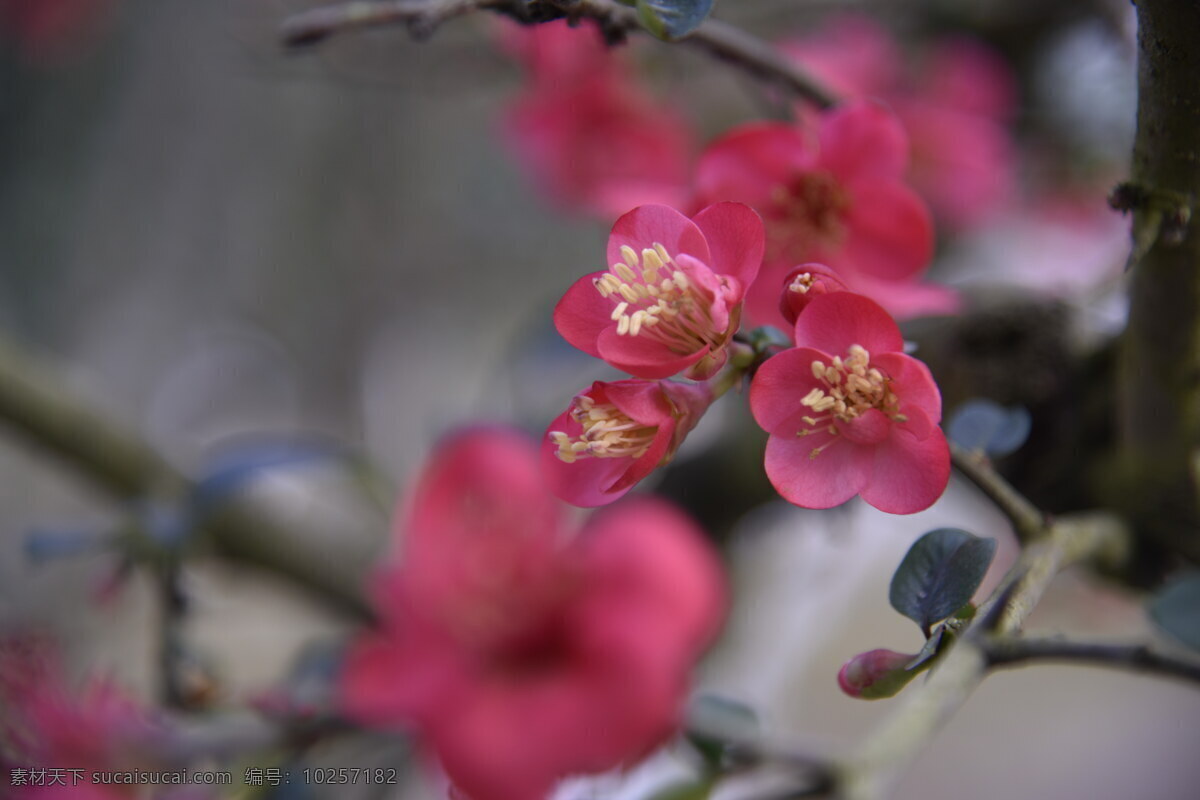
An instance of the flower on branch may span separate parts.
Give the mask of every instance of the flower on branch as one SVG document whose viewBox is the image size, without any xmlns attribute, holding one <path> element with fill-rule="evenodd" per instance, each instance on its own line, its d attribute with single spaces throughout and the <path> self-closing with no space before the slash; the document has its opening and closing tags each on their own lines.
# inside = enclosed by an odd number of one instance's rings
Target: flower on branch
<svg viewBox="0 0 1200 800">
<path fill-rule="evenodd" d="M 764 464 L 769 480 L 786 500 L 800 506 L 819 509 L 836 506 L 856 495 L 882 511 L 901 514 L 922 511 L 938 499 L 948 483 L 950 468 L 949 447 L 939 426 L 942 405 L 939 391 L 926 365 L 903 353 L 904 341 L 889 314 L 868 298 L 842 291 L 815 298 L 798 317 L 794 330 L 796 347 L 773 356 L 757 371 L 750 389 L 750 406 L 757 423 L 769 433 Z"/>
<path fill-rule="evenodd" d="M 666 739 L 677 726 L 691 666 L 716 634 L 725 613 L 725 588 L 719 562 L 695 524 L 673 507 L 655 500 L 628 501 L 595 514 L 576 535 L 564 524 L 561 505 L 545 490 L 535 444 L 508 429 L 481 428 L 461 432 L 442 443 L 422 475 L 397 531 L 403 534 L 403 559 L 376 574 L 373 595 L 380 625 L 353 643 L 341 679 L 342 708 L 354 720 L 385 728 L 414 730 L 460 792 L 475 800 L 540 800 L 562 776 L 606 770 L 637 760 Z"/>
<path fill-rule="evenodd" d="M 531 26 L 506 26 L 504 45 L 527 68 L 528 85 L 505 113 L 505 135 L 511 150 L 549 196 L 568 208 L 610 218 L 643 203 L 682 204 L 686 198 L 694 149 L 691 129 L 678 110 L 650 96 L 637 83 L 627 62 L 605 44 L 597 26 L 587 21 L 572 29 L 564 20 Z"/>
<path fill-rule="evenodd" d="M 557 330 L 570 344 L 632 375 L 648 379 L 664 378 L 683 372 L 686 377 L 701 380 L 714 375 L 727 360 L 726 345 L 738 328 L 744 294 L 759 272 L 764 246 L 762 221 L 753 210 L 739 203 L 716 203 L 690 218 L 664 205 L 642 205 L 619 218 L 612 229 L 607 248 L 608 270 L 584 276 L 571 286 L 553 311 Z"/>
<path fill-rule="evenodd" d="M 900 315 L 954 310 L 958 298 L 946 288 L 915 283 L 933 255 L 933 230 L 928 207 L 903 179 L 908 163 L 908 142 L 903 128 L 891 113 L 874 103 L 853 102 L 821 114 L 814 132 L 780 122 L 754 123 L 737 128 L 710 145 L 701 156 L 697 169 L 695 206 L 725 199 L 747 203 L 764 215 L 768 245 L 762 275 L 747 297 L 747 311 L 754 324 L 784 325 L 778 310 L 778 292 L 785 274 L 799 263 L 818 262 L 831 266 L 853 291 L 870 296 Z"/>
<path fill-rule="evenodd" d="M 581 507 L 595 507 L 617 500 L 658 467 L 670 461 L 688 432 L 695 426 L 714 398 L 708 385 L 632 379 L 614 382 L 597 382 L 574 398 L 569 408 L 551 423 L 542 446 L 542 464 L 550 489 L 562 500 Z"/>
</svg>

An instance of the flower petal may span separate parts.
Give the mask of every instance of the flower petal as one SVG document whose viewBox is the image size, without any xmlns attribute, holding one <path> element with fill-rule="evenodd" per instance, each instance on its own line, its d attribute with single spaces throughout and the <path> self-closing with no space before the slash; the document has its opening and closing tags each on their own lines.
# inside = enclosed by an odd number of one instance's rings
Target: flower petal
<svg viewBox="0 0 1200 800">
<path fill-rule="evenodd" d="M 770 435 L 767 443 L 764 462 L 768 479 L 784 499 L 800 507 L 822 509 L 840 505 L 862 491 L 871 478 L 873 447 L 856 445 L 838 436 L 823 431 L 807 436 Z M 821 452 L 814 457 L 812 453 L 823 446 Z"/>
<path fill-rule="evenodd" d="M 833 266 L 851 265 L 854 270 L 879 278 L 897 280 L 913 277 L 927 267 L 932 258 L 934 241 L 932 218 L 923 200 L 912 190 L 900 182 L 870 180 L 847 186 L 853 197 L 846 219 L 849 232 L 844 246 Z"/>
<path fill-rule="evenodd" d="M 854 101 L 838 107 L 822 115 L 820 123 L 820 153 L 818 161 L 821 167 L 844 179 L 858 179 L 871 178 L 897 180 L 903 177 L 908 165 L 908 136 L 896 116 L 879 104 L 867 101 Z"/>
<path fill-rule="evenodd" d="M 920 441 L 903 429 L 894 428 L 892 438 L 874 448 L 874 468 L 870 483 L 862 489 L 862 499 L 883 512 L 898 514 L 914 513 L 930 507 L 943 493 L 949 480 L 950 460 L 948 445 L 940 429 L 934 428 L 928 437 Z"/>
<path fill-rule="evenodd" d="M 906 413 L 906 407 L 915 406 L 920 408 L 932 423 L 940 422 L 942 414 L 942 401 L 939 389 L 928 367 L 920 361 L 903 353 L 884 353 L 872 358 L 872 364 L 885 372 L 893 381 L 892 387 L 901 402 L 901 413 Z"/>
<path fill-rule="evenodd" d="M 660 342 L 644 336 L 634 336 L 618 334 L 616 327 L 612 326 L 602 331 L 597 340 L 597 355 L 611 365 L 638 378 L 651 379 L 667 378 L 677 374 L 697 362 L 709 352 L 709 347 L 705 346 L 690 354 L 677 355 Z"/>
<path fill-rule="evenodd" d="M 749 286 L 757 275 L 762 262 L 765 246 L 765 234 L 762 219 L 752 208 L 741 203 L 723 202 L 709 206 L 694 216 L 693 220 L 705 235 L 711 254 L 711 260 L 708 265 L 713 271 L 735 277 L 743 287 Z"/>
<path fill-rule="evenodd" d="M 851 345 L 857 344 L 865 348 L 873 359 L 880 353 L 903 351 L 903 338 L 895 322 L 881 306 L 866 297 L 848 292 L 838 292 L 816 297 L 798 317 L 794 331 L 797 347 L 809 347 L 833 355 L 844 355 Z"/>
<path fill-rule="evenodd" d="M 661 244 L 673 256 L 685 253 L 693 256 L 706 263 L 710 261 L 710 251 L 703 233 L 694 223 L 680 212 L 668 206 L 651 204 L 638 207 L 620 217 L 614 225 L 607 246 L 608 266 L 623 261 L 621 246 L 630 246 L 640 255 L 643 249 L 652 247 L 656 243 Z"/>
<path fill-rule="evenodd" d="M 558 448 L 549 438 L 550 431 L 562 431 L 572 438 L 579 436 L 583 427 L 566 411 L 551 422 L 540 449 L 540 463 L 547 487 L 559 499 L 579 507 L 595 507 L 615 501 L 631 488 L 632 484 L 619 491 L 613 492 L 611 488 L 632 464 L 632 458 L 582 458 L 570 463 L 563 462 L 556 454 Z"/>
<path fill-rule="evenodd" d="M 772 203 L 771 194 L 775 187 L 786 183 L 797 174 L 811 169 L 817 153 L 814 144 L 800 129 L 783 123 L 769 122 L 740 126 L 709 145 L 701 155 L 696 168 L 696 191 L 698 203 L 705 204 L 728 200 L 742 202 L 759 209 L 766 209 Z"/>
<path fill-rule="evenodd" d="M 605 273 L 597 272 L 584 276 L 572 284 L 556 305 L 553 314 L 554 326 L 569 344 L 588 354 L 598 358 L 597 340 L 603 330 L 614 325 L 611 315 L 615 306 L 612 300 L 601 295 L 594 285 L 595 278 Z"/>
<path fill-rule="evenodd" d="M 812 374 L 812 362 L 817 361 L 828 362 L 829 358 L 825 353 L 806 347 L 799 347 L 786 350 L 768 359 L 756 372 L 750 386 L 749 401 L 752 413 L 758 425 L 769 433 L 793 437 L 799 429 L 811 427 L 801 422 L 801 416 L 812 415 L 812 409 L 802 405 L 801 401 L 812 389 L 825 387 Z"/>
</svg>

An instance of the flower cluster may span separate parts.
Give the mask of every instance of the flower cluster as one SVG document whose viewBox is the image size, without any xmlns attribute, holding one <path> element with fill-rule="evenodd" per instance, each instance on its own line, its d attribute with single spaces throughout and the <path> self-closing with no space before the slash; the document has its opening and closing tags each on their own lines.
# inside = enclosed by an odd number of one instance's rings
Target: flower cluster
<svg viewBox="0 0 1200 800">
<path fill-rule="evenodd" d="M 376 574 L 373 594 L 379 628 L 360 637 L 349 653 L 341 680 L 343 709 L 353 720 L 384 728 L 414 729 L 457 788 L 474 800 L 540 800 L 562 776 L 610 769 L 643 757 L 676 729 L 690 667 L 718 630 L 725 613 L 725 589 L 718 560 L 693 522 L 668 504 L 648 499 L 626 502 L 598 513 L 576 534 L 565 523 L 560 505 L 545 491 L 535 445 L 522 435 L 508 429 L 480 428 L 459 433 L 441 445 L 423 474 L 396 532 L 402 536 L 402 560 Z"/>
</svg>

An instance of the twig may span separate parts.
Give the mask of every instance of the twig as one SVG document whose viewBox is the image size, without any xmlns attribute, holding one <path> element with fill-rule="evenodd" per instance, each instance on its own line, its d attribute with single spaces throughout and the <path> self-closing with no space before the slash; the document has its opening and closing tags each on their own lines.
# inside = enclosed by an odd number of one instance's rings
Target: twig
<svg viewBox="0 0 1200 800">
<path fill-rule="evenodd" d="M 1029 639 L 1006 636 L 984 638 L 981 643 L 990 667 L 1010 667 L 1039 662 L 1052 662 L 1075 663 L 1143 672 L 1200 683 L 1200 662 L 1181 660 L 1155 651 L 1146 645 L 1110 644 L 1079 642 L 1055 639 Z"/>
<path fill-rule="evenodd" d="M 529 23 L 527 4 L 516 0 L 353 0 L 312 9 L 285 19 L 280 32 L 285 46 L 296 47 L 315 44 L 340 33 L 371 27 L 404 25 L 415 38 L 426 38 L 444 21 L 479 10 L 493 11 Z M 759 79 L 776 84 L 825 109 L 838 101 L 836 94 L 782 55 L 769 43 L 727 23 L 709 19 L 680 42 L 735 65 Z M 611 39 L 642 30 L 635 10 L 610 0 L 561 0 L 545 3 L 573 19 L 588 18 L 596 20 Z"/>
<path fill-rule="evenodd" d="M 193 492 L 194 484 L 133 434 L 91 410 L 76 394 L 13 344 L 0 338 L 0 420 L 33 445 L 56 457 L 97 488 L 119 501 L 127 502 L 156 497 L 180 498 Z M 265 506 L 234 497 L 206 522 L 205 529 L 221 554 L 279 573 L 359 616 L 371 615 L 362 594 L 362 578 L 375 553 L 357 551 L 345 542 L 332 540 L 325 532 L 298 530 L 295 520 L 285 520 Z"/>
<path fill-rule="evenodd" d="M 1009 519 L 1020 542 L 1029 542 L 1043 535 L 1047 527 L 1047 520 L 1044 514 L 1022 495 L 994 470 L 985 456 L 968 451 L 951 442 L 951 452 L 954 467 L 980 489 Z"/>
</svg>

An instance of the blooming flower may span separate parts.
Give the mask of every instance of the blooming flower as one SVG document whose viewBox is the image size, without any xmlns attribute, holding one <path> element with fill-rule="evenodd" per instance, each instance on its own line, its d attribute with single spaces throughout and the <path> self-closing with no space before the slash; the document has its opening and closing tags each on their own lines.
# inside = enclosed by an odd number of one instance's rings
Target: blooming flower
<svg viewBox="0 0 1200 800">
<path fill-rule="evenodd" d="M 606 247 L 610 269 L 584 276 L 571 286 L 553 311 L 556 329 L 572 345 L 634 376 L 650 379 L 666 378 L 685 370 L 685 376 L 700 380 L 715 374 L 726 361 L 726 344 L 738 328 L 745 289 L 755 280 L 764 251 L 762 221 L 752 209 L 737 203 L 716 203 L 690 219 L 674 209 L 660 205 L 641 206 L 617 219 Z"/>
<path fill-rule="evenodd" d="M 560 498 L 577 506 L 590 507 L 614 502 L 659 466 L 670 460 L 688 432 L 694 427 L 712 400 L 711 390 L 704 384 L 692 385 L 668 381 L 625 380 L 611 383 L 595 382 L 590 389 L 576 396 L 568 409 L 551 423 L 542 446 L 542 464 L 550 489 Z"/>
<path fill-rule="evenodd" d="M 785 274 L 797 264 L 812 261 L 830 265 L 853 291 L 869 294 L 898 313 L 945 311 L 955 306 L 954 297 L 946 290 L 914 283 L 932 257 L 933 231 L 928 208 L 902 178 L 907 167 L 907 138 L 899 122 L 881 106 L 858 101 L 821 114 L 815 138 L 800 128 L 782 123 L 753 123 L 736 129 L 712 144 L 702 153 L 697 169 L 695 205 L 721 200 L 745 201 L 764 216 L 768 244 L 762 274 L 746 299 L 747 311 L 756 324 L 784 325 L 778 310 L 778 292 Z"/>
<path fill-rule="evenodd" d="M 344 709 L 351 718 L 380 727 L 414 729 L 458 789 L 474 800 L 539 800 L 565 775 L 606 770 L 639 758 L 664 740 L 676 726 L 689 668 L 715 634 L 723 617 L 725 591 L 718 561 L 693 523 L 666 503 L 645 499 L 623 503 L 593 516 L 578 535 L 570 537 L 557 502 L 544 490 L 535 444 L 514 431 L 476 428 L 456 435 L 440 447 L 418 482 L 409 512 L 402 518 L 403 560 L 377 573 L 373 597 L 380 621 L 378 629 L 360 636 L 348 655 L 340 685 Z"/>
<path fill-rule="evenodd" d="M 927 508 L 942 494 L 950 476 L 949 447 L 939 427 L 942 399 L 930 373 L 922 363 L 903 353 L 903 340 L 895 323 L 881 307 L 863 296 L 842 292 L 816 297 L 798 318 L 795 327 L 796 347 L 773 356 L 757 371 L 750 389 L 750 406 L 757 423 L 769 433 L 764 464 L 769 480 L 786 500 L 806 508 L 834 507 L 859 494 L 870 504 L 889 513 L 913 513 Z"/>
<path fill-rule="evenodd" d="M 543 190 L 562 206 L 610 218 L 644 202 L 681 205 L 686 197 L 694 146 L 691 129 L 679 111 L 650 96 L 638 86 L 626 62 L 605 45 L 596 26 L 587 21 L 573 29 L 563 21 L 511 29 L 506 48 L 526 66 L 529 76 L 527 88 L 506 112 L 505 129 L 507 143 Z"/>
<path fill-rule="evenodd" d="M 1006 62 L 981 42 L 964 37 L 947 37 L 930 44 L 917 64 L 906 63 L 900 48 L 888 32 L 867 16 L 851 14 L 836 16 L 806 36 L 781 43 L 781 49 L 823 80 L 830 81 L 843 96 L 882 99 L 894 111 L 908 132 L 912 152 L 908 177 L 919 193 L 929 202 L 940 223 L 958 229 L 977 226 L 1002 208 L 1013 192 L 1015 179 L 1015 149 L 1007 124 L 1015 103 L 1015 81 Z"/>
</svg>

